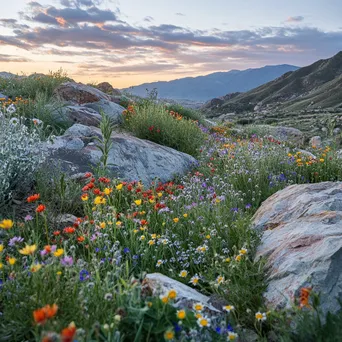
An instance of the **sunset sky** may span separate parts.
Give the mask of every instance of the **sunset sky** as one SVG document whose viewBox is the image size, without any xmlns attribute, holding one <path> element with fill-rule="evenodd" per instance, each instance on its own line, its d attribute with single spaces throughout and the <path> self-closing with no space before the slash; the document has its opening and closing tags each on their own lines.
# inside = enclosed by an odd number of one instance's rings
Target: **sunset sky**
<svg viewBox="0 0 342 342">
<path fill-rule="evenodd" d="M 28 74 L 34 72 L 45 73 L 62 67 L 74 79 L 84 82 L 94 82 L 107 81 L 119 88 L 147 82 L 208 74 L 217 71 L 225 71 L 233 69 L 244 69 L 273 64 L 291 64 L 302 66 L 309 64 L 320 58 L 327 58 L 342 50 L 342 0 L 171 0 L 39 0 L 35 1 L 17 0 L 2 1 L 0 16 L 0 71 Z"/>
</svg>

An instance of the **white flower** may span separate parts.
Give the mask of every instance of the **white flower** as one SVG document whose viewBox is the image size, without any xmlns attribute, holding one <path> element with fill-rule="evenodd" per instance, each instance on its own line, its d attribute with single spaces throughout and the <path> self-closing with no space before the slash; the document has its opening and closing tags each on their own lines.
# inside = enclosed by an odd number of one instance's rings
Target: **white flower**
<svg viewBox="0 0 342 342">
<path fill-rule="evenodd" d="M 42 120 L 35 118 L 32 119 L 32 120 L 35 126 L 36 125 L 40 125 L 44 122 Z"/>
<path fill-rule="evenodd" d="M 12 118 L 11 118 L 9 122 L 10 122 L 11 125 L 16 126 L 19 122 L 20 121 L 16 118 L 14 117 Z"/>
<path fill-rule="evenodd" d="M 7 107 L 6 111 L 8 112 L 6 113 L 12 114 L 16 112 L 16 108 L 12 103 L 11 105 Z"/>
<path fill-rule="evenodd" d="M 238 336 L 238 334 L 233 332 L 228 332 L 228 341 L 232 341 L 236 339 Z"/>
</svg>

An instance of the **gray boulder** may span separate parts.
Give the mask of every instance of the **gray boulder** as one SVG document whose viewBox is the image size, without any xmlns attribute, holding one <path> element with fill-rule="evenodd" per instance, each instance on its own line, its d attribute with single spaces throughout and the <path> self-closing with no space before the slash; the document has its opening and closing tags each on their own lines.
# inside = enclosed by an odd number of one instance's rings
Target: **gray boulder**
<svg viewBox="0 0 342 342">
<path fill-rule="evenodd" d="M 122 113 L 125 109 L 125 108 L 116 103 L 107 100 L 101 99 L 101 100 L 97 102 L 83 104 L 85 105 L 83 106 L 94 110 L 99 113 L 103 112 L 105 114 L 109 117 L 114 124 L 119 124 L 123 122 L 123 118 Z"/>
<path fill-rule="evenodd" d="M 7 100 L 8 98 L 9 97 L 4 94 L 0 93 L 0 99 L 4 99 Z"/>
<path fill-rule="evenodd" d="M 146 184 L 150 184 L 156 177 L 163 182 L 171 180 L 175 175 L 183 175 L 189 171 L 197 161 L 191 156 L 168 147 L 162 146 L 152 142 L 121 134 L 113 133 L 112 138 L 113 144 L 108 157 L 108 170 L 111 176 L 119 178 L 128 181 L 140 180 Z M 102 136 L 99 128 L 91 127 L 92 133 L 87 130 L 79 124 L 76 128 L 72 128 L 66 131 L 65 135 L 56 138 L 53 143 L 47 143 L 46 148 L 49 154 L 48 163 L 61 166 L 62 170 L 71 175 L 83 172 L 91 171 L 91 168 L 99 164 L 102 154 L 96 146 L 96 142 L 89 142 L 86 138 L 95 135 Z M 87 137 L 81 135 L 82 130 Z M 72 134 L 77 131 L 77 134 Z"/>
<path fill-rule="evenodd" d="M 276 139 L 287 142 L 291 143 L 297 146 L 302 146 L 304 143 L 305 137 L 303 133 L 299 130 L 295 128 L 291 127 L 277 126 L 274 127 L 270 126 L 270 134 L 274 136 Z"/>
<path fill-rule="evenodd" d="M 88 126 L 99 126 L 102 117 L 97 111 L 91 108 L 75 105 L 71 106 L 65 106 L 55 110 L 52 113 L 52 115 L 57 122 L 68 122 L 77 123 Z"/>
<path fill-rule="evenodd" d="M 321 294 L 321 307 L 325 315 L 329 311 L 335 313 L 341 309 L 337 299 L 342 299 L 342 182 L 324 182 L 315 184 L 293 185 L 276 193 L 265 201 L 256 213 L 253 219 L 253 228 L 263 232 L 261 244 L 258 248 L 256 257 L 267 257 L 267 265 L 269 269 L 268 287 L 264 295 L 269 306 L 274 307 L 289 307 L 293 304 L 294 298 L 298 298 L 300 289 L 304 287 L 312 287 L 313 291 Z"/>
<path fill-rule="evenodd" d="M 313 146 L 317 148 L 321 148 L 322 146 L 322 140 L 320 136 L 315 136 L 310 139 L 309 144 L 311 146 Z"/>
<path fill-rule="evenodd" d="M 66 82 L 55 88 L 54 95 L 62 101 L 75 104 L 81 104 L 88 103 L 97 102 L 101 100 L 110 100 L 110 95 L 104 93 L 100 90 L 88 85 L 85 85 L 81 83 L 71 82 Z"/>
</svg>

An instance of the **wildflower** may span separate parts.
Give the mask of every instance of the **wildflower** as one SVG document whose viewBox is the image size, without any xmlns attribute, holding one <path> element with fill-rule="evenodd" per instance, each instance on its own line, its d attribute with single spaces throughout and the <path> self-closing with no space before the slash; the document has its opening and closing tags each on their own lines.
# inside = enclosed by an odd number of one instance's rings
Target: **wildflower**
<svg viewBox="0 0 342 342">
<path fill-rule="evenodd" d="M 245 248 L 243 248 L 239 250 L 239 254 L 245 255 L 247 253 L 247 249 Z"/>
<path fill-rule="evenodd" d="M 179 278 L 180 277 L 184 278 L 187 277 L 188 273 L 186 270 L 182 270 L 179 274 Z"/>
<path fill-rule="evenodd" d="M 12 257 L 11 256 L 8 260 L 8 262 L 10 265 L 14 265 L 16 262 L 16 258 Z"/>
<path fill-rule="evenodd" d="M 63 329 L 61 332 L 61 342 L 72 342 L 75 334 L 76 332 L 76 327 L 73 321 L 72 323 L 70 323 L 68 327 Z"/>
<path fill-rule="evenodd" d="M 168 296 L 161 296 L 160 298 L 163 303 L 166 304 L 170 301 L 169 300 Z"/>
<path fill-rule="evenodd" d="M 237 261 L 241 261 L 242 255 L 240 254 L 236 256 L 235 259 Z"/>
<path fill-rule="evenodd" d="M 182 217 L 187 218 L 188 216 L 188 214 L 186 213 L 182 215 L 184 216 Z"/>
<path fill-rule="evenodd" d="M 210 319 L 204 316 L 203 316 L 197 320 L 198 325 L 201 327 L 210 327 Z"/>
<path fill-rule="evenodd" d="M 14 224 L 12 220 L 8 219 L 5 219 L 1 221 L 0 224 L 0 228 L 4 229 L 8 230 L 6 229 L 10 229 L 12 228 Z"/>
<path fill-rule="evenodd" d="M 105 300 L 110 301 L 111 301 L 113 297 L 112 293 L 106 293 L 104 297 Z"/>
<path fill-rule="evenodd" d="M 178 310 L 177 313 L 177 318 L 182 320 L 186 318 L 186 311 L 184 310 Z"/>
<path fill-rule="evenodd" d="M 169 329 L 170 330 L 167 330 L 164 334 L 164 339 L 167 340 L 173 340 L 175 336 L 174 331 Z"/>
<path fill-rule="evenodd" d="M 65 256 L 65 257 L 61 259 L 61 264 L 64 266 L 69 266 L 69 267 L 73 265 L 73 258 L 70 256 Z"/>
<path fill-rule="evenodd" d="M 4 247 L 1 243 L 0 246 L 0 253 L 3 251 Z"/>
<path fill-rule="evenodd" d="M 30 215 L 26 215 L 24 219 L 26 222 L 29 221 L 33 220 L 33 217 Z"/>
<path fill-rule="evenodd" d="M 224 310 L 229 313 L 235 309 L 234 306 L 230 305 L 225 305 L 227 306 L 223 306 L 223 310 Z"/>
<path fill-rule="evenodd" d="M 40 194 L 36 194 L 32 195 L 27 198 L 27 202 L 30 203 L 34 202 L 38 200 L 39 200 L 40 196 Z"/>
<path fill-rule="evenodd" d="M 11 238 L 9 241 L 8 245 L 11 246 L 15 246 L 15 245 L 20 243 L 24 241 L 24 238 L 15 236 L 16 237 Z M 1 253 L 1 249 L 0 251 Z"/>
<path fill-rule="evenodd" d="M 123 185 L 123 184 L 121 183 L 116 186 L 116 190 L 120 190 L 119 191 L 122 189 Z"/>
<path fill-rule="evenodd" d="M 75 232 L 75 228 L 73 227 L 67 227 L 63 229 L 63 233 L 68 234 L 73 234 Z"/>
<path fill-rule="evenodd" d="M 121 315 L 118 314 L 114 316 L 114 319 L 116 322 L 120 322 L 121 320 Z"/>
<path fill-rule="evenodd" d="M 117 221 L 116 224 L 116 226 L 120 227 L 122 224 L 122 222 L 121 221 Z"/>
<path fill-rule="evenodd" d="M 3 267 L 3 265 L 0 261 L 0 269 L 4 268 Z"/>
<path fill-rule="evenodd" d="M 228 256 L 225 260 L 225 262 L 229 263 L 231 260 L 230 256 L 229 258 Z"/>
<path fill-rule="evenodd" d="M 190 279 L 189 283 L 190 283 L 195 286 L 198 284 L 200 278 L 198 277 L 200 276 L 195 275 Z"/>
<path fill-rule="evenodd" d="M 149 240 L 148 242 L 149 246 L 155 245 L 155 240 L 151 239 L 153 240 Z"/>
<path fill-rule="evenodd" d="M 156 264 L 156 267 L 160 267 L 163 263 L 163 260 L 158 260 Z"/>
<path fill-rule="evenodd" d="M 38 271 L 42 268 L 42 265 L 40 264 L 35 264 L 31 266 L 30 269 L 31 272 L 34 273 Z"/>
<path fill-rule="evenodd" d="M 112 191 L 112 188 L 105 188 L 104 191 L 105 195 L 109 195 Z"/>
<path fill-rule="evenodd" d="M 96 196 L 94 202 L 95 205 L 106 204 L 106 199 L 100 196 Z"/>
<path fill-rule="evenodd" d="M 100 226 L 100 228 L 104 229 L 106 227 L 106 223 L 105 222 L 101 222 L 99 226 Z"/>
<path fill-rule="evenodd" d="M 39 213 L 44 212 L 46 210 L 46 206 L 42 204 L 38 205 L 38 207 L 36 208 L 36 212 Z"/>
<path fill-rule="evenodd" d="M 139 239 L 142 241 L 145 240 L 146 237 L 143 235 L 141 236 L 140 237 Z"/>
<path fill-rule="evenodd" d="M 198 312 L 201 312 L 204 308 L 203 304 L 199 303 L 194 303 L 193 305 L 193 309 Z"/>
<path fill-rule="evenodd" d="M 255 315 L 255 318 L 259 321 L 265 321 L 266 319 L 266 313 L 257 312 Z"/>
<path fill-rule="evenodd" d="M 319 160 L 322 164 L 325 160 L 323 158 L 320 158 Z"/>
<path fill-rule="evenodd" d="M 43 307 L 33 311 L 33 315 L 35 323 L 40 325 L 45 324 L 48 319 L 52 318 L 57 314 L 58 308 L 57 304 L 52 304 L 54 305 L 47 305 Z"/>
<path fill-rule="evenodd" d="M 300 289 L 300 306 L 301 308 L 306 307 L 310 307 L 309 303 L 309 299 L 312 288 L 305 288 L 305 287 Z"/>
<path fill-rule="evenodd" d="M 89 197 L 88 194 L 85 193 L 81 195 L 81 200 L 84 201 L 88 201 Z"/>
<path fill-rule="evenodd" d="M 209 235 L 210 234 L 206 235 L 206 239 L 208 239 L 208 240 L 212 237 Z"/>
<path fill-rule="evenodd" d="M 179 222 L 179 218 L 174 218 L 173 221 L 174 223 L 178 223 Z"/>
<path fill-rule="evenodd" d="M 37 246 L 35 244 L 33 245 L 26 245 L 23 249 L 19 250 L 19 253 L 25 255 L 30 255 L 34 254 L 35 250 L 36 252 Z"/>
<path fill-rule="evenodd" d="M 228 332 L 228 341 L 234 341 L 236 338 L 237 340 L 238 334 L 233 332 Z"/>
<path fill-rule="evenodd" d="M 54 253 L 54 256 L 59 257 L 63 255 L 64 253 L 64 249 L 62 248 L 57 249 Z"/>
<path fill-rule="evenodd" d="M 142 204 L 142 200 L 140 198 L 139 200 L 135 200 L 134 203 L 138 206 L 140 206 Z"/>
<path fill-rule="evenodd" d="M 219 285 L 223 283 L 225 279 L 224 276 L 218 276 L 216 279 L 217 284 Z"/>
<path fill-rule="evenodd" d="M 177 291 L 173 289 L 171 289 L 168 294 L 168 298 L 171 299 L 175 299 L 177 296 Z"/>
<path fill-rule="evenodd" d="M 82 242 L 86 239 L 82 236 L 78 236 L 80 237 L 77 237 L 77 241 L 81 243 Z"/>
</svg>

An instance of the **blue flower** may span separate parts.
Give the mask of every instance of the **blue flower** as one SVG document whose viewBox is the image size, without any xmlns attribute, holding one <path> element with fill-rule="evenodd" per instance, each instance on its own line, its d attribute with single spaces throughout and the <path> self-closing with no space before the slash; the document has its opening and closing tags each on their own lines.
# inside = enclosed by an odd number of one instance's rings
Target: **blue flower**
<svg viewBox="0 0 342 342">
<path fill-rule="evenodd" d="M 126 253 L 130 253 L 130 249 L 127 247 L 125 248 L 124 248 L 123 252 Z"/>
</svg>

